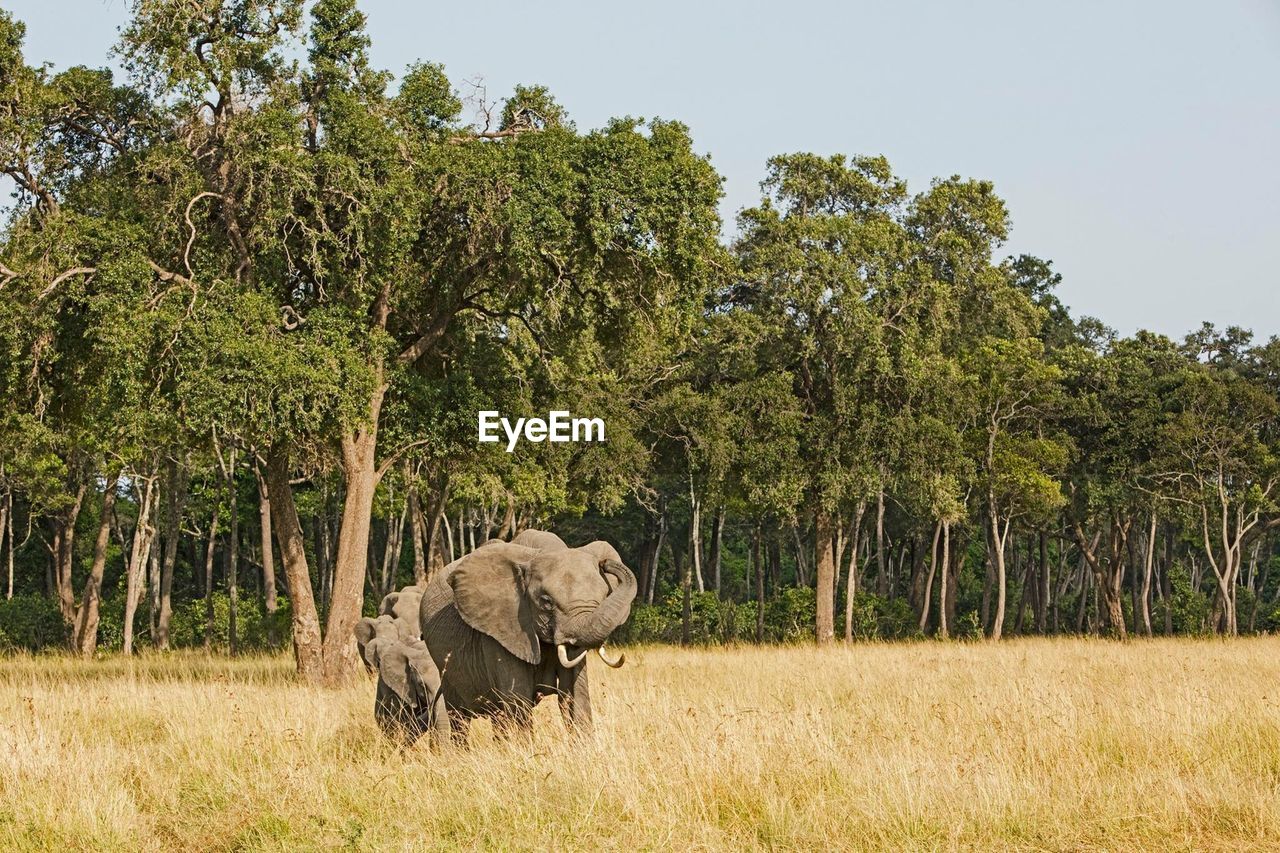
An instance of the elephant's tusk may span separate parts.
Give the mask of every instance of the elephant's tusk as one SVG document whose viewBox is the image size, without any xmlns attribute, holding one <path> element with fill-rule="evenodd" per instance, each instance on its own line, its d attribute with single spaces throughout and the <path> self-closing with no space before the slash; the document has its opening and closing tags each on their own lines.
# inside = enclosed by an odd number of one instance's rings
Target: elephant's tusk
<svg viewBox="0 0 1280 853">
<path fill-rule="evenodd" d="M 620 668 L 626 662 L 625 653 L 619 655 L 616 661 L 611 659 L 607 654 L 603 646 L 597 647 L 597 652 L 602 661 L 611 668 Z"/>
<path fill-rule="evenodd" d="M 583 651 L 574 659 L 569 659 L 565 645 L 562 643 L 557 644 L 557 652 L 559 661 L 562 666 L 568 669 L 574 668 L 578 666 L 583 662 L 587 655 L 587 651 Z"/>
</svg>

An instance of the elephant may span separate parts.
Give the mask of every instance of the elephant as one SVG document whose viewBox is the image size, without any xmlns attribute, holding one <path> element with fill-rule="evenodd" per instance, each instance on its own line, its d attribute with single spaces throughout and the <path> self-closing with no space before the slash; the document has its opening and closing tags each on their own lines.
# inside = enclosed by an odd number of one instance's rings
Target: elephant
<svg viewBox="0 0 1280 853">
<path fill-rule="evenodd" d="M 391 615 L 396 623 L 401 638 L 407 640 L 420 637 L 419 613 L 423 587 L 416 585 L 409 585 L 398 591 L 390 593 L 384 597 L 379 607 L 379 615 Z"/>
<path fill-rule="evenodd" d="M 363 617 L 354 628 L 359 653 L 369 672 L 377 671 L 376 655 L 370 648 L 370 644 L 418 639 L 420 635 L 419 611 L 423 587 L 412 585 L 386 595 L 380 604 L 378 617 Z"/>
<path fill-rule="evenodd" d="M 552 532 L 539 530 L 530 528 L 521 532 L 511 540 L 511 544 L 521 545 L 539 550 L 564 550 L 568 547 L 558 535 Z"/>
<path fill-rule="evenodd" d="M 438 743 L 449 730 L 440 689 L 440 674 L 425 644 L 419 638 L 404 641 L 374 642 L 372 654 L 379 674 L 374 710 L 375 718 L 382 730 L 391 738 L 410 747 L 423 733 L 431 732 L 433 743 Z"/>
<path fill-rule="evenodd" d="M 356 624 L 354 631 L 360 656 L 369 672 L 377 672 L 378 649 L 382 646 L 397 643 L 403 639 L 395 618 L 387 613 L 376 617 L 364 617 Z"/>
<path fill-rule="evenodd" d="M 557 694 L 563 716 L 572 730 L 590 731 L 591 711 L 585 657 L 594 649 L 609 666 L 621 666 L 626 657 L 610 660 L 603 648 L 608 636 L 627 619 L 636 591 L 636 578 L 609 543 L 601 541 L 570 549 L 556 535 L 542 531 L 525 531 L 512 543 L 490 542 L 445 567 L 428 585 L 421 602 L 421 634 L 439 670 L 445 708 L 456 738 L 464 740 L 470 720 L 480 716 L 493 717 L 502 731 L 529 726 L 533 706 L 544 696 Z M 528 547 L 527 541 L 548 547 Z"/>
</svg>

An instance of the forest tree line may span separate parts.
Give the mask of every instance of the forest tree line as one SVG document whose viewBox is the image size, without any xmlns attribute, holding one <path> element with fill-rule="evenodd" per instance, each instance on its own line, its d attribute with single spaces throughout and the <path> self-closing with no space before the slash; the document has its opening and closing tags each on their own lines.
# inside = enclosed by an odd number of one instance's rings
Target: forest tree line
<svg viewBox="0 0 1280 853">
<path fill-rule="evenodd" d="M 1073 316 L 1054 293 L 1061 279 L 1045 259 L 1002 255 L 1011 216 L 989 181 L 947 177 L 914 194 L 883 157 L 783 154 L 767 162 L 759 204 L 738 213 L 734 238 L 722 240 L 721 179 L 679 122 L 624 118 L 581 132 L 544 87 L 519 87 L 501 103 L 454 87 L 440 66 L 419 62 L 396 77 L 370 65 L 363 17 L 351 0 L 135 0 L 117 51 L 125 75 L 80 66 L 59 72 L 23 57 L 23 24 L 0 10 L 0 167 L 15 193 L 0 239 L 0 567 L 7 604 L 0 605 L 0 643 L 71 648 L 292 645 L 303 678 L 336 683 L 356 669 L 351 627 L 388 591 L 426 578 L 484 541 L 534 526 L 615 542 L 641 582 L 631 638 L 698 641 L 932 635 L 1233 633 L 1280 628 L 1280 341 L 1207 324 L 1179 341 L 1145 331 L 1123 338 L 1096 319 Z M 534 414 L 557 408 L 606 421 L 605 444 L 520 444 L 514 453 L 476 440 L 477 411 Z"/>
</svg>

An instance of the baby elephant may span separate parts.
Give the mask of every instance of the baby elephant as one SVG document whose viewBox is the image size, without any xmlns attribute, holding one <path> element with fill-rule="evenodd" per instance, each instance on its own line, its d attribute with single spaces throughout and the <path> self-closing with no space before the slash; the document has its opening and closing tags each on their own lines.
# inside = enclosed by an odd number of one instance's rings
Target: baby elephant
<svg viewBox="0 0 1280 853">
<path fill-rule="evenodd" d="M 377 671 L 376 656 L 378 647 L 385 644 L 418 639 L 421 635 L 419 612 L 423 587 L 412 585 L 386 595 L 379 606 L 379 616 L 361 618 L 354 629 L 360 656 L 369 672 Z"/>
<path fill-rule="evenodd" d="M 430 732 L 432 746 L 441 743 L 450 730 L 440 690 L 440 675 L 424 642 L 419 639 L 392 642 L 380 641 L 370 645 L 379 675 L 374 710 L 377 723 L 389 737 L 407 746 L 412 745 L 422 734 Z"/>
<path fill-rule="evenodd" d="M 359 653 L 369 672 L 376 672 L 378 668 L 378 655 L 381 648 L 397 644 L 402 641 L 401 633 L 393 616 L 386 614 L 374 618 L 364 616 L 354 628 Z"/>
</svg>

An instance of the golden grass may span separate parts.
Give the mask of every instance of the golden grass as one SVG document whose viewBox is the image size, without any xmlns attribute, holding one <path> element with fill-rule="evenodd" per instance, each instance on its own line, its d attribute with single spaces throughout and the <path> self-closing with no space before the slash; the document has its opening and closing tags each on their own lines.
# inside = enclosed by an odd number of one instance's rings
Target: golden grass
<svg viewBox="0 0 1280 853">
<path fill-rule="evenodd" d="M 54 656 L 0 660 L 0 849 L 510 849 L 605 850 L 836 849 L 1203 850 L 1280 849 L 1280 638 L 1230 641 L 1160 640 L 1123 645 L 1091 640 L 1024 640 L 993 644 L 916 644 L 709 650 L 631 648 L 628 665 L 617 672 L 593 665 L 596 735 L 576 741 L 565 733 L 553 702 L 542 703 L 532 739 L 495 740 L 487 724 L 474 728 L 472 749 L 398 751 L 382 738 L 371 719 L 372 682 L 330 692 L 293 683 L 288 657 L 227 660 L 191 654 L 86 663 Z"/>
</svg>

